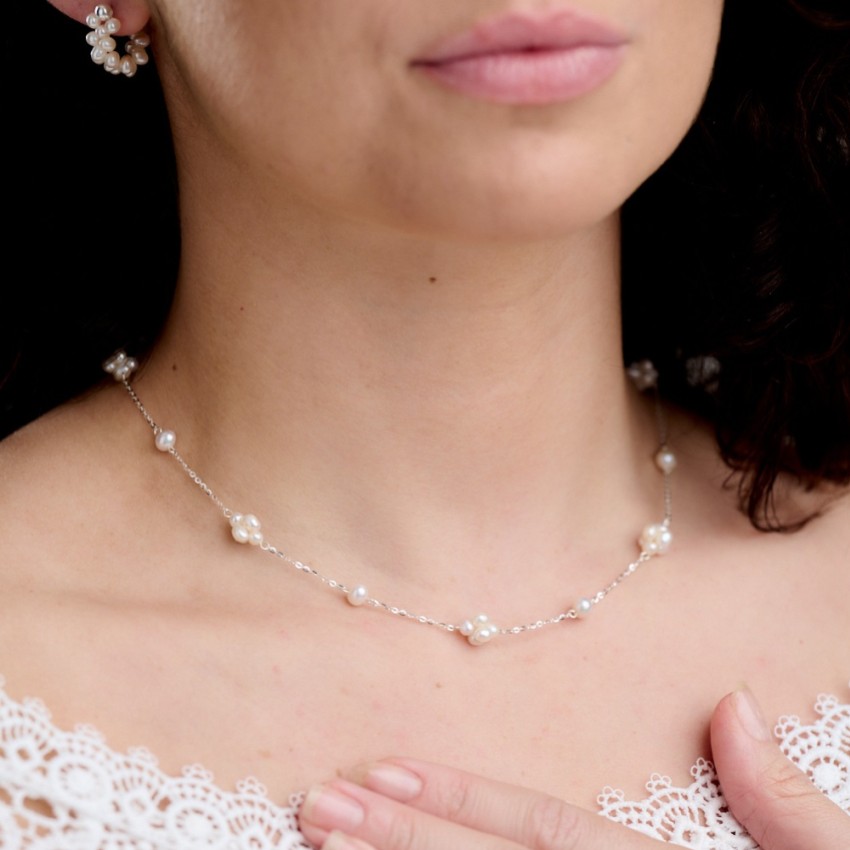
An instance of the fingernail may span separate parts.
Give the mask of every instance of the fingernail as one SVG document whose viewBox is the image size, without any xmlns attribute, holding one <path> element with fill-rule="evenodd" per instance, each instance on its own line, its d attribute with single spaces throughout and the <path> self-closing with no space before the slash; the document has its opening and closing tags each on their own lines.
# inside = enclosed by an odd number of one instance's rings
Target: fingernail
<svg viewBox="0 0 850 850">
<path fill-rule="evenodd" d="M 771 732 L 764 718 L 759 705 L 749 688 L 743 686 L 736 691 L 733 696 L 735 710 L 740 723 L 748 734 L 753 738 L 760 741 L 767 741 L 772 740 Z"/>
<path fill-rule="evenodd" d="M 393 799 L 403 802 L 408 802 L 421 794 L 423 787 L 422 779 L 414 773 L 398 765 L 385 763 L 379 763 L 360 766 L 351 771 L 351 778 L 368 788 Z"/>
<path fill-rule="evenodd" d="M 322 845 L 322 850 L 374 850 L 371 845 L 338 831 L 333 831 Z"/>
<path fill-rule="evenodd" d="M 301 807 L 300 814 L 301 819 L 309 821 L 313 825 L 326 830 L 353 830 L 361 824 L 364 818 L 364 811 L 360 804 L 352 798 L 324 786 L 316 786 L 309 791 Z"/>
</svg>

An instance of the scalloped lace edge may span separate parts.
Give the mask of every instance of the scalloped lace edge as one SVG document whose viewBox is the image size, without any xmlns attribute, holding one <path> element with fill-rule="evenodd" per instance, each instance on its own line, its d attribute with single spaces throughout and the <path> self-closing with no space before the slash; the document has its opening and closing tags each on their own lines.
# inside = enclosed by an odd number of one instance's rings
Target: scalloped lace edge
<svg viewBox="0 0 850 850">
<path fill-rule="evenodd" d="M 249 776 L 229 791 L 216 785 L 212 772 L 197 764 L 184 767 L 179 776 L 164 774 L 152 752 L 139 746 L 122 754 L 108 748 L 105 737 L 93 726 L 82 724 L 67 732 L 53 725 L 49 709 L 37 698 L 14 701 L 4 692 L 5 680 L 0 675 L 0 847 L 19 850 L 202 850 L 311 850 L 297 827 L 297 812 L 303 795 L 294 793 L 284 807 L 271 801 L 263 784 Z M 656 839 L 697 850 L 751 850 L 758 847 L 727 809 L 712 762 L 702 758 L 690 769 L 693 780 L 687 787 L 674 787 L 669 777 L 654 773 L 646 784 L 647 798 L 628 801 L 622 791 L 607 786 L 597 798 L 600 815 Z M 850 705 L 829 694 L 821 694 L 815 703 L 816 721 L 806 725 L 796 716 L 781 716 L 774 731 L 784 753 L 828 796 L 850 815 Z"/>
</svg>

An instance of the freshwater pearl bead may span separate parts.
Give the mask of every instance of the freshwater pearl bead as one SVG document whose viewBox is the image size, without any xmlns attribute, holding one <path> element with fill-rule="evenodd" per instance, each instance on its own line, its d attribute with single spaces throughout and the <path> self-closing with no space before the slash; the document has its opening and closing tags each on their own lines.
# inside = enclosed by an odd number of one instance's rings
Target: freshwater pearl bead
<svg viewBox="0 0 850 850">
<path fill-rule="evenodd" d="M 155 445 L 158 450 L 162 452 L 167 452 L 174 448 L 176 440 L 176 433 L 170 430 L 160 430 L 155 437 Z"/>
<path fill-rule="evenodd" d="M 490 627 L 485 627 L 476 630 L 469 638 L 470 645 L 479 646 L 490 641 L 497 633 L 497 629 Z"/>
<path fill-rule="evenodd" d="M 593 607 L 593 603 L 589 598 L 581 597 L 576 601 L 574 608 L 577 618 L 582 619 L 590 613 Z"/>
<path fill-rule="evenodd" d="M 649 525 L 645 528 L 640 538 L 640 544 L 642 551 L 650 555 L 659 555 L 667 552 L 672 544 L 673 536 L 668 526 L 662 523 Z"/>
<path fill-rule="evenodd" d="M 260 545 L 263 541 L 263 536 L 260 530 L 260 523 L 256 516 L 250 515 L 234 514 L 230 519 L 233 539 L 240 543 L 254 545 Z"/>
<path fill-rule="evenodd" d="M 361 606 L 368 601 L 369 596 L 367 588 L 362 585 L 357 585 L 351 589 L 347 595 L 347 600 L 352 606 L 357 607 Z"/>
<path fill-rule="evenodd" d="M 128 52 L 136 61 L 137 65 L 143 65 L 148 63 L 149 59 L 147 52 L 143 47 L 134 43 L 128 44 Z"/>
<path fill-rule="evenodd" d="M 655 455 L 655 463 L 659 470 L 666 474 L 672 473 L 677 465 L 677 459 L 675 454 L 671 451 L 669 449 L 663 448 Z"/>
</svg>

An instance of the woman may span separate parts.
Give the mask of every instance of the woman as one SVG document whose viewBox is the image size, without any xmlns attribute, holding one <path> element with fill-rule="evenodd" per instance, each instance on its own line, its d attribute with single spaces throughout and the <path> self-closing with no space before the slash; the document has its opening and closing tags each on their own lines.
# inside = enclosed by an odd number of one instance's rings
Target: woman
<svg viewBox="0 0 850 850">
<path fill-rule="evenodd" d="M 807 102 L 806 158 L 793 164 L 755 92 L 765 19 L 817 58 L 818 92 L 836 91 L 848 16 L 673 0 L 603 0 L 573 4 L 482 2 L 120 0 L 92 28 L 120 19 L 119 36 L 148 30 L 170 120 L 180 189 L 180 258 L 175 299 L 152 350 L 119 355 L 113 326 L 101 356 L 114 380 L 19 429 L 2 443 L 4 748 L 0 803 L 8 846 L 131 847 L 520 848 L 653 847 L 652 838 L 698 847 L 835 848 L 848 840 L 846 743 L 821 741 L 821 793 L 771 740 L 747 683 L 771 720 L 847 685 L 849 572 L 847 257 L 833 175 L 847 176 L 846 101 Z M 167 264 L 126 224 L 150 187 L 138 177 L 120 186 L 124 142 L 145 122 L 128 108 L 121 126 L 104 120 L 98 143 L 81 170 L 102 215 L 83 248 L 93 277 L 107 283 L 105 302 L 151 303 L 169 284 Z M 786 293 L 814 293 L 806 250 L 778 252 L 766 220 L 785 228 L 791 210 L 819 246 L 817 320 Z M 822 699 L 825 725 L 785 722 L 787 752 L 846 723 L 850 708 Z M 604 792 L 605 821 L 594 813 L 596 794 L 613 781 L 634 798 L 651 769 L 670 772 L 645 810 Z M 784 205 L 766 175 L 779 173 L 806 186 Z M 666 403 L 654 406 L 650 364 L 623 371 L 625 362 L 653 357 Z M 130 79 L 102 78 L 114 103 L 151 68 Z M 93 12 L 78 0 L 50 1 L 81 23 Z M 718 795 L 705 756 L 714 757 L 732 817 Z M 751 148 L 738 135 L 742 110 L 756 127 Z M 131 263 L 120 260 L 112 239 L 138 243 Z M 792 103 L 814 78 L 798 66 Z M 116 50 L 144 60 L 144 39 Z M 758 222 L 763 240 L 753 248 L 742 236 Z M 703 785 L 683 792 L 692 763 Z M 298 812 L 288 795 L 310 789 Z M 142 742 L 158 759 L 130 750 Z"/>
</svg>

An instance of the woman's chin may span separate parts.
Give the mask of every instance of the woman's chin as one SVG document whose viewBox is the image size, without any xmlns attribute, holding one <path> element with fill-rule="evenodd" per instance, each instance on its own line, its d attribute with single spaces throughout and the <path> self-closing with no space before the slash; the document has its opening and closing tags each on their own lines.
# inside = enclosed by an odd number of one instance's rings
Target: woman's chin
<svg viewBox="0 0 850 850">
<path fill-rule="evenodd" d="M 592 194 L 573 192 L 567 189 L 553 197 L 551 192 L 538 194 L 518 188 L 515 192 L 495 196 L 492 191 L 475 196 L 468 194 L 406 198 L 397 204 L 389 204 L 376 215 L 394 229 L 455 241 L 541 242 L 561 240 L 573 234 L 587 231 L 618 216 L 622 201 L 619 197 L 608 200 Z"/>
</svg>

